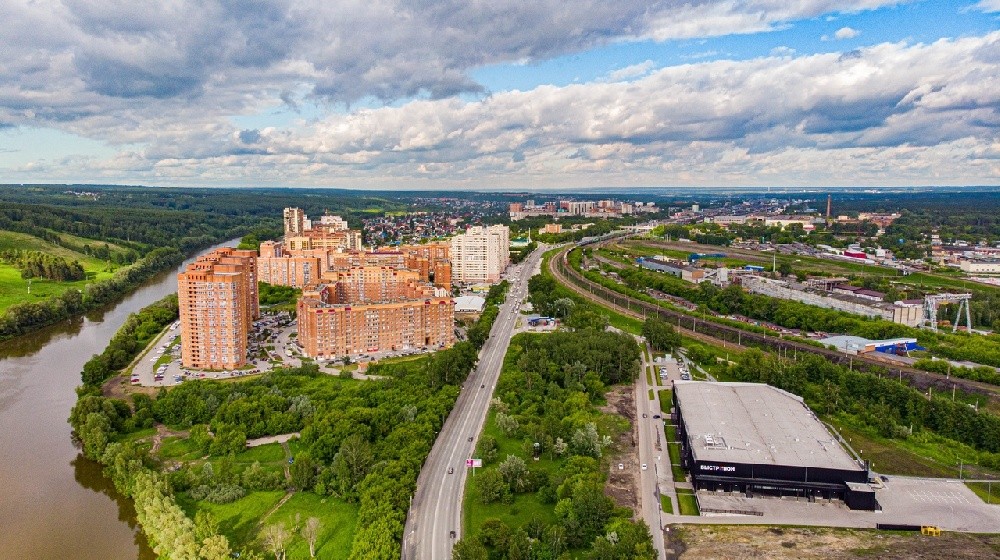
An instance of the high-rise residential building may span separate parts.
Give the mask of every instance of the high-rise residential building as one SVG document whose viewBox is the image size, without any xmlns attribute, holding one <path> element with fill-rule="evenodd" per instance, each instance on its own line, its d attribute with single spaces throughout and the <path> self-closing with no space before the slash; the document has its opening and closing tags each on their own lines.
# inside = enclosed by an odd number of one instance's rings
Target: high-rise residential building
<svg viewBox="0 0 1000 560">
<path fill-rule="evenodd" d="M 298 340 L 306 356 L 323 359 L 354 355 L 370 352 L 445 348 L 454 344 L 454 303 L 447 291 L 416 280 L 414 271 L 399 271 L 383 267 L 366 267 L 342 272 L 339 280 L 306 288 L 298 302 Z"/>
<path fill-rule="evenodd" d="M 328 215 L 321 216 L 318 222 L 313 222 L 311 227 L 321 227 L 330 229 L 332 231 L 340 231 L 348 229 L 347 221 L 339 216 L 326 214 Z"/>
<path fill-rule="evenodd" d="M 470 227 L 466 232 L 451 239 L 451 262 L 453 282 L 466 284 L 477 283 L 494 283 L 500 281 L 502 273 L 509 263 L 509 227 L 502 225 L 494 225 L 489 227 L 477 226 Z"/>
<path fill-rule="evenodd" d="M 256 262 L 258 280 L 269 284 L 296 287 L 302 287 L 318 282 L 325 268 L 324 259 L 318 256 L 310 256 L 286 253 L 281 243 L 270 241 L 266 241 L 260 244 L 260 254 Z"/>
<path fill-rule="evenodd" d="M 199 258 L 178 275 L 178 297 L 183 367 L 205 369 L 234 369 L 246 364 L 248 337 L 254 320 L 259 317 L 256 265 L 256 251 L 220 248 Z"/>
<path fill-rule="evenodd" d="M 283 212 L 284 234 L 286 237 L 293 236 L 300 236 L 306 229 L 306 221 L 307 219 L 303 210 L 299 208 L 285 208 Z"/>
<path fill-rule="evenodd" d="M 324 228 L 304 230 L 300 235 L 286 235 L 284 241 L 285 248 L 290 251 L 297 251 L 321 249 L 362 250 L 361 232 L 356 230 L 333 230 Z"/>
</svg>

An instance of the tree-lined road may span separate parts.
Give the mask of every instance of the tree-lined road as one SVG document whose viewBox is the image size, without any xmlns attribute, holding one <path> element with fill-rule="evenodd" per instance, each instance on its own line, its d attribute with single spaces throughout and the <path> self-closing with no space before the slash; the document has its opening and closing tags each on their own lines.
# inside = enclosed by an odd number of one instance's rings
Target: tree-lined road
<svg viewBox="0 0 1000 560">
<path fill-rule="evenodd" d="M 480 353 L 478 365 L 465 383 L 453 410 L 445 422 L 425 463 L 417 481 L 417 489 L 407 517 L 402 546 L 402 559 L 407 560 L 437 560 L 450 558 L 452 546 L 462 535 L 462 503 L 467 472 L 466 460 L 473 457 L 473 452 L 488 411 L 490 402 L 519 313 L 520 304 L 526 296 L 528 280 L 538 266 L 544 248 L 540 247 L 519 265 L 512 268 L 508 277 L 510 288 L 485 344 Z M 450 467 L 454 473 L 447 474 Z"/>
</svg>

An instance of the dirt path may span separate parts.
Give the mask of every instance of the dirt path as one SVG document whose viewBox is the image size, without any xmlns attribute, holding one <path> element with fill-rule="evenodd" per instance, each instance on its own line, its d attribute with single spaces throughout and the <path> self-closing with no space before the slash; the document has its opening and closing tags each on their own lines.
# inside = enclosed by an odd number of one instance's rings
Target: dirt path
<svg viewBox="0 0 1000 560">
<path fill-rule="evenodd" d="M 293 458 L 290 448 L 286 440 L 281 442 L 280 443 L 285 455 L 284 471 L 285 477 L 287 482 L 291 483 L 291 478 L 289 466 L 290 465 L 289 460 Z"/>
<path fill-rule="evenodd" d="M 294 495 L 294 490 L 288 490 L 278 503 L 273 507 L 263 516 L 258 524 L 259 526 L 263 526 L 265 521 Z M 284 452 L 285 456 L 284 472 L 286 480 L 289 484 L 291 482 L 291 478 L 288 459 L 292 459 L 292 455 L 286 439 L 286 441 L 281 441 L 280 444 Z"/>
<path fill-rule="evenodd" d="M 189 435 L 189 431 L 185 430 L 183 431 L 171 429 L 162 424 L 155 424 L 156 432 L 152 437 L 152 446 L 149 454 L 155 454 L 159 449 L 163 439 L 167 437 L 186 437 Z"/>
<path fill-rule="evenodd" d="M 258 526 L 263 526 L 265 521 L 276 511 L 282 506 L 294 495 L 294 491 L 288 491 L 275 506 L 270 509 L 261 519 L 258 524 Z"/>
</svg>

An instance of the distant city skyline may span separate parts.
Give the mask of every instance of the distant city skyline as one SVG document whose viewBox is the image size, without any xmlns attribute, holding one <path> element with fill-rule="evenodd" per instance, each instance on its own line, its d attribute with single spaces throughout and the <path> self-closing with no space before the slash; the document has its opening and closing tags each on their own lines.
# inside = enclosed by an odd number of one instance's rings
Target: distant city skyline
<svg viewBox="0 0 1000 560">
<path fill-rule="evenodd" d="M 733 0 L 499 1 L 475 5 L 466 1 L 343 3 L 297 0 L 261 4 L 179 0 L 151 9 L 144 3 L 97 0 L 85 3 L 13 1 L 4 6 L 0 40 L 7 48 L 0 64 L 0 183 L 139 184 L 157 186 L 336 187 L 350 189 L 533 189 L 679 187 L 858 187 L 1000 185 L 1000 0 Z"/>
</svg>

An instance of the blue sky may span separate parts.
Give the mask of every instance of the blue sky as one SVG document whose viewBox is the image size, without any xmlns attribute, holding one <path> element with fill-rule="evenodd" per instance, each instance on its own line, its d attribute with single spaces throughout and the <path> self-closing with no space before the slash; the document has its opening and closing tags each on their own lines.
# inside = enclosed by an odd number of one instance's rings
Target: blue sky
<svg viewBox="0 0 1000 560">
<path fill-rule="evenodd" d="M 12 51 L 0 64 L 0 182 L 76 182 L 224 186 L 326 186 L 381 189 L 642 186 L 1000 185 L 1000 0 L 707 0 L 665 1 L 538 0 L 532 3 L 499 0 L 486 4 L 444 0 L 358 4 L 289 0 L 253 6 L 217 0 L 178 0 L 153 14 L 141 6 L 110 1 L 37 3 L 17 0 L 8 6 L 0 41 Z"/>
</svg>

